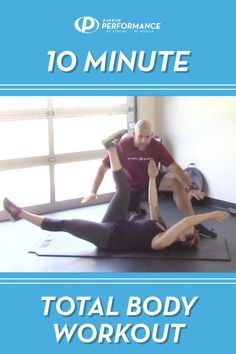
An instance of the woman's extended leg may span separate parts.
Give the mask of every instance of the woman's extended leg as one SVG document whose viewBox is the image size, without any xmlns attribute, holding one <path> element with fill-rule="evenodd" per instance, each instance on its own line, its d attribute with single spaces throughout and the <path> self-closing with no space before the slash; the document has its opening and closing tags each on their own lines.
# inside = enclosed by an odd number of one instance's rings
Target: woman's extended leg
<svg viewBox="0 0 236 354">
<path fill-rule="evenodd" d="M 45 230 L 52 231 L 60 231 L 67 232 L 75 236 L 92 243 L 99 248 L 102 249 L 106 248 L 110 235 L 114 227 L 114 223 L 99 223 L 78 219 L 63 220 L 53 219 L 33 214 L 17 206 L 5 197 L 4 202 L 4 207 L 7 212 L 11 215 L 12 219 L 17 220 L 22 219 L 26 220 L 35 225 L 40 227 Z"/>
<path fill-rule="evenodd" d="M 112 172 L 114 181 L 116 186 L 116 191 L 112 199 L 109 204 L 108 208 L 103 218 L 102 222 L 115 222 L 125 220 L 127 220 L 127 215 L 130 198 L 130 190 L 127 179 L 123 171 L 117 151 L 116 147 L 112 140 L 108 138 L 109 139 L 104 140 L 103 143 L 107 150 L 109 155 L 111 167 Z M 112 138 L 116 135 L 114 134 Z"/>
</svg>

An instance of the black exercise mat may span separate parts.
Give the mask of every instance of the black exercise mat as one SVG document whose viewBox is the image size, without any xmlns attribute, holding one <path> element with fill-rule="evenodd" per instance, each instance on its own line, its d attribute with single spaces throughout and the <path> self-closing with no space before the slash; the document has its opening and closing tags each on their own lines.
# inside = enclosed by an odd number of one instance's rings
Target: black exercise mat
<svg viewBox="0 0 236 354">
<path fill-rule="evenodd" d="M 95 246 L 89 243 L 69 235 L 58 235 L 52 236 L 50 235 L 38 245 L 28 252 L 33 253 L 39 256 L 64 257 L 81 257 L 104 258 L 142 258 L 161 259 L 198 260 L 221 261 L 230 261 L 230 257 L 226 240 L 222 237 L 206 239 L 202 239 L 201 238 L 196 248 L 172 247 L 165 250 L 157 252 L 152 251 L 138 252 L 114 252 L 97 250 Z"/>
</svg>

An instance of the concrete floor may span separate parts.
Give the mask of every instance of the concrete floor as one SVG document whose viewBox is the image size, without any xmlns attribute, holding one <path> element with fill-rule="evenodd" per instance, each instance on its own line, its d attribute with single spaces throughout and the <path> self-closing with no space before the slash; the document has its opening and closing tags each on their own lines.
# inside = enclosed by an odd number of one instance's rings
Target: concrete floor
<svg viewBox="0 0 236 354">
<path fill-rule="evenodd" d="M 133 259 L 110 258 L 106 259 L 70 257 L 44 257 L 33 254 L 29 254 L 28 251 L 33 248 L 35 244 L 39 244 L 49 233 L 40 229 L 22 220 L 14 223 L 10 221 L 0 222 L 0 272 L 236 272 L 236 217 L 233 216 L 225 222 L 221 224 L 210 222 L 205 223 L 206 226 L 213 227 L 217 231 L 219 235 L 223 235 L 227 241 L 231 258 L 231 261 L 212 261 L 188 260 Z M 96 221 L 100 221 L 106 208 L 106 204 L 97 206 L 87 207 L 56 213 L 49 215 L 58 218 L 70 218 L 77 217 Z M 165 198 L 161 200 L 161 211 L 168 225 L 172 224 L 181 218 L 181 214 L 176 208 L 172 198 Z M 199 213 L 214 210 L 214 208 L 209 206 L 195 207 L 195 212 Z"/>
</svg>

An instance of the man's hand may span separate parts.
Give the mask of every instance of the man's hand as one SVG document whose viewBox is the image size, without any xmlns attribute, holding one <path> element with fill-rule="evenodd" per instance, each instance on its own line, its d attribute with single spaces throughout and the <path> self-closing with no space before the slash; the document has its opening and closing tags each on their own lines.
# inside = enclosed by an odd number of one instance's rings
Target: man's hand
<svg viewBox="0 0 236 354">
<path fill-rule="evenodd" d="M 149 177 L 156 178 L 159 173 L 159 169 L 156 165 L 155 161 L 152 159 L 151 158 L 148 164 L 148 173 Z"/>
<path fill-rule="evenodd" d="M 87 202 L 92 200 L 96 200 L 98 197 L 96 193 L 91 193 L 91 194 L 85 197 L 81 200 L 82 205 L 83 204 L 87 203 Z"/>
<path fill-rule="evenodd" d="M 203 200 L 206 196 L 206 194 L 197 189 L 192 189 L 188 192 L 188 196 L 191 201 L 192 198 L 196 198 L 194 199 L 201 201 L 199 200 Z"/>
</svg>

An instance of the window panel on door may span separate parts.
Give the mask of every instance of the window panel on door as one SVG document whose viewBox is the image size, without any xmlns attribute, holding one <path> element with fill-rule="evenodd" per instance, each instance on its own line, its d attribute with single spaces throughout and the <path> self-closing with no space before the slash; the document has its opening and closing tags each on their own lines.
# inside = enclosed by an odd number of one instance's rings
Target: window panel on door
<svg viewBox="0 0 236 354">
<path fill-rule="evenodd" d="M 29 96 L 31 97 L 23 96 L 6 96 L 4 97 L 0 97 L 0 111 L 3 110 L 13 111 L 20 110 L 33 110 L 37 108 L 38 109 L 44 109 L 46 110 L 48 103 L 48 98 L 43 96 Z"/>
<path fill-rule="evenodd" d="M 65 97 L 59 97 L 55 96 L 57 97 L 53 97 L 53 107 L 56 108 L 64 108 L 85 107 L 95 107 L 119 105 L 123 105 L 127 104 L 127 96 L 81 96 L 75 97 L 71 96 Z"/>
<path fill-rule="evenodd" d="M 88 161 L 84 161 L 72 163 L 59 164 L 55 166 L 55 196 L 56 201 L 60 201 L 84 197 L 90 193 L 93 181 L 98 168 L 102 160 L 90 160 Z M 105 177 L 103 182 L 99 190 L 99 194 L 108 193 L 114 191 L 114 183 L 112 178 L 111 173 L 108 172 Z"/>
<path fill-rule="evenodd" d="M 18 169 L 14 169 L 10 170 L 0 171 L 0 200 L 7 196 L 15 202 L 22 206 L 30 206 L 40 204 L 49 203 L 50 199 L 49 168 L 46 166 L 37 167 Z"/>
<path fill-rule="evenodd" d="M 0 97 L 0 201 L 6 196 L 23 206 L 39 206 L 40 213 L 45 206 L 45 210 L 55 207 L 55 202 L 68 201 L 65 205 L 70 206 L 69 199 L 80 198 L 89 194 L 96 173 L 101 160 L 103 146 L 101 142 L 106 136 L 118 130 L 127 128 L 127 120 L 132 118 L 132 107 L 128 110 L 131 99 L 125 96 L 51 97 L 42 97 L 11 96 L 7 97 Z M 106 175 L 102 184 L 99 189 L 99 194 L 114 192 L 114 184 L 110 170 Z M 0 220 L 5 217 L 0 204 Z"/>
<path fill-rule="evenodd" d="M 1 121 L 0 117 L 0 160 L 13 159 L 27 157 L 48 155 L 48 124 L 47 119 L 26 120 L 6 121 Z"/>
<path fill-rule="evenodd" d="M 81 117 L 71 118 L 56 118 L 54 121 L 54 134 L 55 154 L 66 153 L 70 152 L 83 151 L 89 151 L 94 150 L 103 149 L 101 142 L 105 137 L 114 132 L 121 129 L 126 129 L 127 125 L 127 114 L 115 114 L 113 115 L 102 115 Z"/>
</svg>

